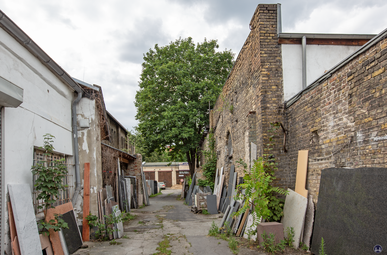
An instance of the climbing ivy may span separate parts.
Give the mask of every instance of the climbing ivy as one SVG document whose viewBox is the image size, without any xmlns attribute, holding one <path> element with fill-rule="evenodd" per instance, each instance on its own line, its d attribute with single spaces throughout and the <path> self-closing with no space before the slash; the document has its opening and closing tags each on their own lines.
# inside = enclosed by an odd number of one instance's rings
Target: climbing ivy
<svg viewBox="0 0 387 255">
<path fill-rule="evenodd" d="M 214 184 L 216 171 L 217 163 L 217 156 L 215 148 L 215 140 L 214 135 L 212 129 L 209 134 L 209 149 L 203 151 L 203 154 L 205 158 L 205 162 L 202 168 L 203 170 L 203 175 L 205 176 L 205 180 L 203 180 L 199 179 L 198 182 L 199 186 L 209 186 L 213 191 L 214 187 Z"/>
</svg>

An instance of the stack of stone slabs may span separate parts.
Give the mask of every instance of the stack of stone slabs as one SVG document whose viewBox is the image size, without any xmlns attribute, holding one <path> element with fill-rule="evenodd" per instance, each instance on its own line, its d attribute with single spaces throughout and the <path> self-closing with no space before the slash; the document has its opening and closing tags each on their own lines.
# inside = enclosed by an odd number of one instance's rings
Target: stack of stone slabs
<svg viewBox="0 0 387 255">
<path fill-rule="evenodd" d="M 383 250 L 387 249 L 387 227 L 386 220 L 387 204 L 386 200 L 387 188 L 387 168 L 366 168 L 350 169 L 330 168 L 322 171 L 312 239 L 311 250 L 314 253 L 318 253 L 322 237 L 325 243 L 325 252 L 328 254 L 375 254 L 374 249 L 376 245 L 382 246 Z"/>
</svg>

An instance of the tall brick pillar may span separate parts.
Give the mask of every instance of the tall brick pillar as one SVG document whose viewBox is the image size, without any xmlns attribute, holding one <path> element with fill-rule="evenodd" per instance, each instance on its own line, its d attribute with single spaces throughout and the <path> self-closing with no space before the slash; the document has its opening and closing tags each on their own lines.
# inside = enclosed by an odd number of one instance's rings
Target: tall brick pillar
<svg viewBox="0 0 387 255">
<path fill-rule="evenodd" d="M 258 106 L 257 109 L 257 146 L 258 156 L 265 154 L 273 154 L 278 162 L 284 156 L 283 147 L 283 140 L 282 129 L 274 133 L 269 131 L 272 127 L 270 123 L 278 122 L 283 123 L 284 118 L 283 113 L 283 81 L 282 62 L 281 47 L 278 43 L 277 26 L 277 16 L 279 5 L 275 4 L 259 4 L 250 23 L 250 28 L 256 36 L 255 41 L 256 45 L 259 49 L 257 59 L 257 71 L 258 77 L 256 77 L 257 87 L 256 93 Z M 283 187 L 287 186 L 284 174 L 279 169 L 276 173 L 277 179 L 275 185 Z M 268 140 L 272 134 L 274 137 L 272 141 Z M 272 143 L 274 146 L 267 146 Z"/>
</svg>

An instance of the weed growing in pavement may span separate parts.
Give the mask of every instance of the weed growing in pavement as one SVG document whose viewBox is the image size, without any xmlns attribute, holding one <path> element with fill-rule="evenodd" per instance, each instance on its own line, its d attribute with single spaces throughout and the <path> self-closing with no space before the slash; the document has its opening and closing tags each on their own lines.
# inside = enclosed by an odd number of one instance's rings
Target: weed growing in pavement
<svg viewBox="0 0 387 255">
<path fill-rule="evenodd" d="M 234 254 L 238 254 L 238 244 L 239 244 L 237 240 L 234 239 L 236 238 L 230 237 L 228 243 L 229 248 L 230 248 L 233 253 Z"/>
<path fill-rule="evenodd" d="M 145 222 L 143 221 L 139 221 L 138 224 L 146 225 L 145 224 Z"/>
<path fill-rule="evenodd" d="M 208 235 L 211 236 L 218 236 L 219 232 L 219 229 L 215 222 L 213 221 L 210 229 Z"/>
<path fill-rule="evenodd" d="M 286 232 L 285 242 L 286 244 L 287 245 L 292 248 L 295 246 L 293 246 L 294 238 L 295 234 L 294 229 L 293 227 L 287 227 Z"/>
<path fill-rule="evenodd" d="M 202 212 L 202 214 L 207 215 L 211 214 L 205 209 L 203 209 Z"/>
<path fill-rule="evenodd" d="M 119 245 L 123 243 L 119 242 L 118 243 L 115 239 L 111 241 L 108 243 L 111 245 Z"/>
<path fill-rule="evenodd" d="M 150 198 L 155 197 L 159 195 L 163 195 L 162 194 L 160 191 L 159 193 L 153 194 L 148 197 L 152 197 Z"/>
<path fill-rule="evenodd" d="M 269 253 L 282 252 L 283 252 L 285 248 L 285 244 L 286 244 L 284 240 L 280 240 L 282 241 L 278 244 L 275 243 L 275 235 L 272 233 L 271 232 L 268 236 L 265 231 L 261 236 L 262 236 L 263 240 L 263 244 L 262 244 L 259 246 Z"/>
<path fill-rule="evenodd" d="M 159 252 L 152 254 L 155 255 L 170 255 L 172 251 L 167 249 L 168 247 L 169 249 L 170 245 L 169 240 L 167 235 L 164 235 L 164 240 L 158 243 L 159 246 L 155 249 L 159 251 Z"/>
<path fill-rule="evenodd" d="M 130 238 L 126 235 L 123 235 L 122 238 L 124 239 L 128 239 Z"/>
<path fill-rule="evenodd" d="M 144 204 L 140 206 L 139 205 L 139 209 L 141 209 L 145 207 L 145 204 Z"/>
<path fill-rule="evenodd" d="M 124 211 L 121 215 L 122 222 L 127 222 L 131 220 L 134 220 L 136 217 L 136 215 L 132 215 L 128 212 L 126 212 Z"/>
<path fill-rule="evenodd" d="M 135 229 L 134 232 L 138 232 L 139 231 Z"/>
</svg>

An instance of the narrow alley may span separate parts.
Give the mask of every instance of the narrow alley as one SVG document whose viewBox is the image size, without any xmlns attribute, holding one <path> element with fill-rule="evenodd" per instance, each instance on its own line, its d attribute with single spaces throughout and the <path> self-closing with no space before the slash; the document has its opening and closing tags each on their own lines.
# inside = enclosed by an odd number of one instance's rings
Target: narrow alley
<svg viewBox="0 0 387 255">
<path fill-rule="evenodd" d="M 162 247 L 159 243 L 166 239 L 171 247 L 167 248 L 173 252 L 170 254 L 212 254 L 231 255 L 233 254 L 226 241 L 207 236 L 213 220 L 218 225 L 221 220 L 220 214 L 212 215 L 194 214 L 190 212 L 190 208 L 184 204 L 184 200 L 180 200 L 181 190 L 166 189 L 162 191 L 163 194 L 150 199 L 150 205 L 140 209 L 136 209 L 132 210 L 131 214 L 137 217 L 124 225 L 124 238 L 118 239 L 116 245 L 112 245 L 109 241 L 101 242 L 85 242 L 89 248 L 79 250 L 73 254 L 80 255 L 125 254 L 138 255 L 142 254 L 146 255 L 153 254 L 169 254 L 160 252 L 157 248 Z M 267 253 L 257 253 L 257 251 L 241 248 L 238 254 L 259 254 L 263 255 Z"/>
</svg>

